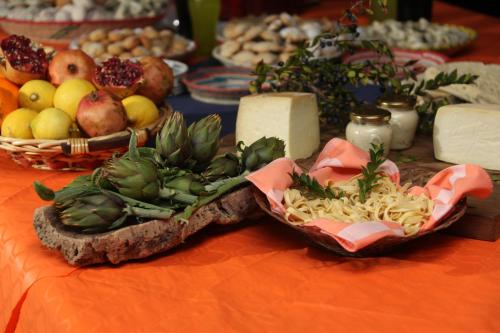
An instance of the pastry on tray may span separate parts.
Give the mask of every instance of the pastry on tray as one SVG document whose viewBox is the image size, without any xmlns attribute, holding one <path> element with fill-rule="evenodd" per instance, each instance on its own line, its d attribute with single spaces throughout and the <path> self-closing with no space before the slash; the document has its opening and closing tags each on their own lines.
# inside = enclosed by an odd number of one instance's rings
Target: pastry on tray
<svg viewBox="0 0 500 333">
<path fill-rule="evenodd" d="M 195 47 L 194 42 L 174 33 L 174 32 L 168 29 L 158 30 L 151 26 L 133 29 L 129 28 L 113 29 L 114 30 L 97 29 L 74 40 L 70 46 L 72 48 L 80 48 L 88 54 L 98 61 L 102 60 L 115 56 L 125 59 L 134 58 L 138 58 L 146 56 L 157 56 L 167 58 L 181 58 L 194 51 Z"/>
<path fill-rule="evenodd" d="M 291 54 L 296 50 L 299 44 L 311 40 L 318 35 L 332 29 L 333 23 L 327 19 L 315 20 L 306 20 L 285 13 L 280 14 L 257 17 L 249 17 L 233 20 L 223 26 L 220 37 L 222 44 L 214 49 L 213 55 L 225 65 L 236 66 L 253 67 L 261 60 L 268 64 L 276 64 L 280 61 L 286 61 Z M 318 56 L 335 56 L 337 51 L 326 48 L 316 50 Z"/>
</svg>

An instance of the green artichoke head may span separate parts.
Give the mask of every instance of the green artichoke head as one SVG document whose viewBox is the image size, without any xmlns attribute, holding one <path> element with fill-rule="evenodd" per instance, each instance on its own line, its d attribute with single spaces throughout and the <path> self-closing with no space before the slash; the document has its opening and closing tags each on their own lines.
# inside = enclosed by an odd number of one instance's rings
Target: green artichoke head
<svg viewBox="0 0 500 333">
<path fill-rule="evenodd" d="M 166 122 L 159 133 L 157 134 L 156 141 L 156 150 L 163 160 L 164 164 L 171 167 L 182 166 L 189 157 L 190 155 L 190 143 L 187 128 L 183 117 L 180 112 L 174 112 Z"/>
<path fill-rule="evenodd" d="M 201 164 L 210 162 L 216 154 L 219 148 L 219 138 L 221 130 L 221 120 L 220 115 L 214 114 L 206 117 L 190 125 L 188 130 L 191 146 L 192 158 Z"/>
<path fill-rule="evenodd" d="M 252 171 L 258 169 L 276 159 L 285 156 L 285 145 L 283 141 L 277 138 L 273 137 L 267 138 L 263 137 L 256 141 L 251 145 L 244 148 L 241 156 L 242 162 L 246 170 Z M 241 146 L 241 143 L 237 145 Z"/>
<path fill-rule="evenodd" d="M 124 211 L 125 204 L 120 198 L 101 192 L 99 193 L 91 193 L 76 198 L 69 203 L 67 202 L 58 204 L 58 208 L 60 208 L 59 216 L 61 221 L 64 225 L 85 229 L 104 229 L 121 224 L 125 219 L 127 215 Z"/>
<path fill-rule="evenodd" d="M 196 195 L 203 193 L 205 189 L 202 183 L 192 174 L 186 174 L 175 178 L 171 180 L 164 184 L 164 187 L 172 189 L 186 193 Z"/>
<path fill-rule="evenodd" d="M 120 194 L 137 200 L 149 202 L 157 198 L 160 186 L 158 171 L 156 164 L 151 160 L 147 158 L 133 160 L 127 157 L 119 158 L 108 161 L 102 169 L 103 176 L 117 189 Z"/>
<path fill-rule="evenodd" d="M 218 157 L 211 161 L 209 165 L 202 175 L 207 179 L 211 181 L 214 180 L 225 177 L 233 177 L 237 176 L 240 172 L 240 166 L 238 158 L 234 155 L 229 153 L 222 156 Z"/>
</svg>

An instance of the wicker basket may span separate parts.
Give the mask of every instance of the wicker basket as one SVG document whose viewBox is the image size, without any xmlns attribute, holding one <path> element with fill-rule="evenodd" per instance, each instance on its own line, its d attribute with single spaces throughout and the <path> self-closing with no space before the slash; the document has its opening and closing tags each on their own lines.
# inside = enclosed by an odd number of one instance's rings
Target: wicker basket
<svg viewBox="0 0 500 333">
<path fill-rule="evenodd" d="M 462 199 L 443 219 L 441 223 L 433 229 L 424 231 L 411 236 L 403 237 L 390 236 L 382 238 L 377 241 L 358 251 L 354 252 L 350 252 L 344 249 L 336 240 L 320 231 L 319 228 L 307 227 L 292 224 L 287 221 L 280 215 L 273 212 L 270 207 L 267 199 L 261 191 L 254 187 L 254 196 L 258 205 L 267 213 L 279 221 L 298 231 L 310 239 L 313 243 L 329 250 L 339 255 L 354 257 L 367 257 L 385 254 L 410 241 L 446 228 L 461 218 L 465 213 L 467 208 L 466 199 Z M 409 166 L 400 168 L 402 183 L 410 182 L 414 185 L 423 186 L 434 175 L 436 171 L 430 168 L 414 166 Z"/>
<path fill-rule="evenodd" d="M 127 151 L 131 132 L 135 130 L 138 140 L 138 145 L 144 145 L 150 137 L 154 136 L 161 128 L 172 111 L 171 106 L 165 106 L 160 109 L 160 116 L 155 122 L 144 128 L 140 129 L 132 129 L 132 128 L 105 136 L 90 138 L 72 138 L 61 140 L 53 140 L 19 139 L 0 136 L 0 151 L 6 152 L 15 162 L 24 166 L 30 166 L 37 169 L 54 170 L 78 170 L 93 169 L 109 158 L 115 153 L 123 153 Z"/>
</svg>

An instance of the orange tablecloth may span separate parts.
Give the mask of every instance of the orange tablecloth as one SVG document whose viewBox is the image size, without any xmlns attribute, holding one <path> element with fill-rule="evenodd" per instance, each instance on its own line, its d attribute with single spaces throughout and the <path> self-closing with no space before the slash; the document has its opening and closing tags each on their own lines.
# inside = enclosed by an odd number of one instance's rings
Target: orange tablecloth
<svg viewBox="0 0 500 333">
<path fill-rule="evenodd" d="M 307 331 L 398 332 L 500 332 L 500 319 L 497 314 L 500 301 L 500 242 L 490 243 L 438 234 L 416 242 L 388 257 L 364 259 L 341 258 L 316 248 L 284 226 L 268 219 L 230 228 L 215 225 L 189 239 L 179 248 L 157 257 L 116 266 L 107 265 L 77 269 L 67 265 L 59 254 L 44 249 L 37 239 L 32 227 L 33 210 L 44 203 L 37 198 L 31 187 L 32 182 L 38 179 L 53 187 L 60 187 L 75 177 L 76 173 L 35 171 L 18 166 L 2 155 L 0 164 L 0 331 L 13 332 L 165 332 L 169 331 L 188 332 L 226 331 L 243 332 L 302 332 Z M 434 14 L 439 20 L 466 24 L 479 31 L 479 38 L 473 48 L 459 57 L 500 63 L 497 40 L 500 21 L 438 3 Z M 324 15 L 329 13 L 321 7 L 319 11 Z M 310 15 L 317 15 L 313 8 Z"/>
</svg>

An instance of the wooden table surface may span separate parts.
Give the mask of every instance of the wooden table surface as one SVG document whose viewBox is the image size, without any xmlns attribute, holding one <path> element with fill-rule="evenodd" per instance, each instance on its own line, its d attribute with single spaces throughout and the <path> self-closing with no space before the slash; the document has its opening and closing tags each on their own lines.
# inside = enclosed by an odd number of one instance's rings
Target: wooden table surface
<svg viewBox="0 0 500 333">
<path fill-rule="evenodd" d="M 416 241 L 390 256 L 362 259 L 342 258 L 315 247 L 286 227 L 269 219 L 265 219 L 230 228 L 210 228 L 190 239 L 181 247 L 163 255 L 118 266 L 107 265 L 77 269 L 68 265 L 59 254 L 43 248 L 33 232 L 32 219 L 34 209 L 44 204 L 33 191 L 32 182 L 37 179 L 56 189 L 66 184 L 78 173 L 50 172 L 27 169 L 17 165 L 2 155 L 0 159 L 0 323 L 0 331 L 13 332 L 197 332 L 456 332 L 500 332 L 500 320 L 497 314 L 500 301 L 500 242 L 487 242 L 438 234 Z M 437 21 L 467 25 L 477 30 L 479 36 L 473 47 L 455 58 L 500 63 L 498 43 L 500 20 L 436 2 L 433 15 Z M 345 1 L 323 1 L 319 7 L 309 9 L 305 16 L 333 16 L 345 7 Z"/>
</svg>

